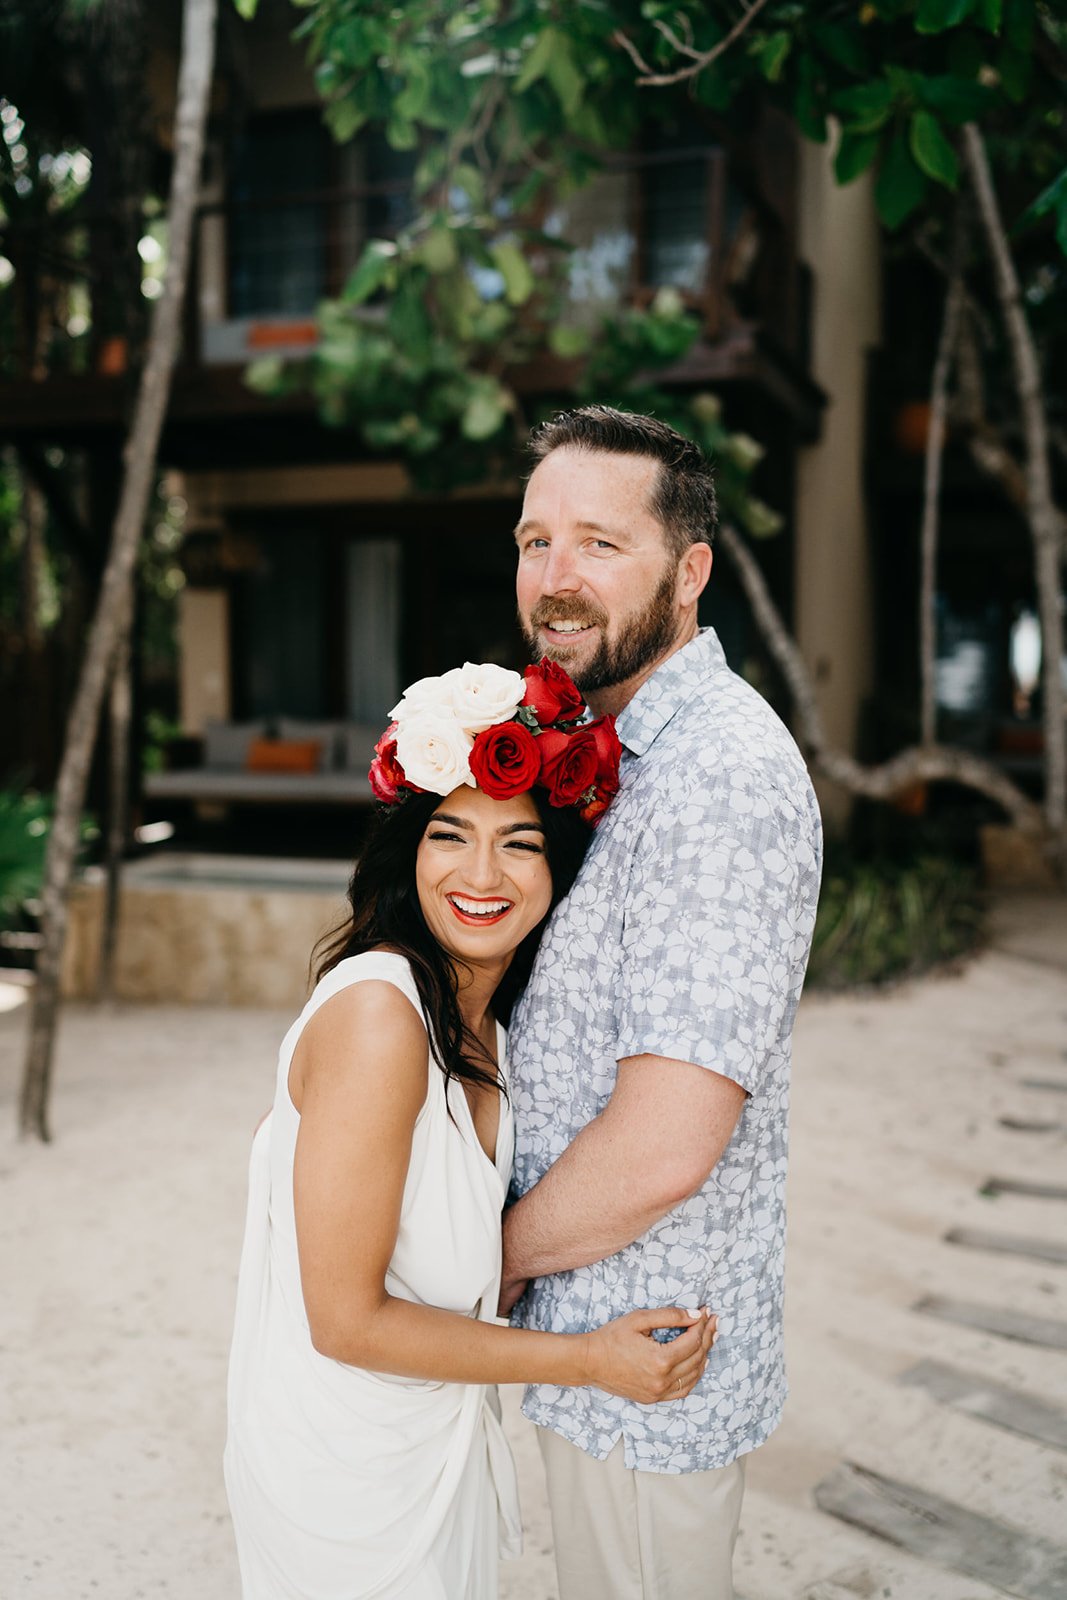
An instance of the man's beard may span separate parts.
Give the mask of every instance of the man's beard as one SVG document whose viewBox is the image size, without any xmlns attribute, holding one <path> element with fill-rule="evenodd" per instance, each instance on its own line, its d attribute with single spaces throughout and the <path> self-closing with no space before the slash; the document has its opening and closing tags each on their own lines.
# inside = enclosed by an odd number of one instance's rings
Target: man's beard
<svg viewBox="0 0 1067 1600">
<path fill-rule="evenodd" d="M 607 636 L 608 615 L 600 608 L 570 596 L 541 597 L 532 608 L 529 629 L 519 618 L 528 650 L 535 662 L 543 653 L 566 669 L 583 694 L 614 687 L 645 671 L 667 653 L 673 641 L 678 623 L 674 612 L 675 570 L 668 560 L 663 576 L 649 602 L 624 620 L 613 643 Z M 598 649 L 585 666 L 568 664 L 573 647 L 546 645 L 543 650 L 536 630 L 550 620 L 574 621 L 602 629 Z"/>
</svg>

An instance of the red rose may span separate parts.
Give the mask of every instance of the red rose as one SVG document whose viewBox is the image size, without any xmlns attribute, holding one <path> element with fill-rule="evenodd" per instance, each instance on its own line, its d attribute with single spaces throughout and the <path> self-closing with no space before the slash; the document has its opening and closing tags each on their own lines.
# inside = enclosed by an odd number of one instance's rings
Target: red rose
<svg viewBox="0 0 1067 1600">
<path fill-rule="evenodd" d="M 598 790 L 593 799 L 579 809 L 579 814 L 583 821 L 593 827 L 597 825 L 601 816 L 608 806 L 612 797 L 611 795 L 603 795 Z"/>
<path fill-rule="evenodd" d="M 528 791 L 537 780 L 541 766 L 538 737 L 521 723 L 509 721 L 480 732 L 475 739 L 469 758 L 471 772 L 478 786 L 493 799 L 504 799 Z"/>
<path fill-rule="evenodd" d="M 379 739 L 375 747 L 375 756 L 370 767 L 369 776 L 372 789 L 376 797 L 385 804 L 394 804 L 399 798 L 399 790 L 406 789 L 416 792 L 423 792 L 407 781 L 402 767 L 396 757 L 396 734 L 397 724 L 393 721 Z"/>
<path fill-rule="evenodd" d="M 597 740 L 588 727 L 582 727 L 568 733 L 546 728 L 537 738 L 541 761 L 540 781 L 549 791 L 550 803 L 554 806 L 572 805 L 595 783 L 598 767 Z"/>
<path fill-rule="evenodd" d="M 587 731 L 593 735 L 596 744 L 598 763 L 595 782 L 598 790 L 604 793 L 609 800 L 618 790 L 619 770 L 622 747 L 616 731 L 614 716 L 607 715 L 585 725 Z"/>
<path fill-rule="evenodd" d="M 560 721 L 573 721 L 581 715 L 585 708 L 581 694 L 567 673 L 547 656 L 538 664 L 525 668 L 526 690 L 523 703 L 534 711 L 539 723 L 544 726 Z"/>
</svg>

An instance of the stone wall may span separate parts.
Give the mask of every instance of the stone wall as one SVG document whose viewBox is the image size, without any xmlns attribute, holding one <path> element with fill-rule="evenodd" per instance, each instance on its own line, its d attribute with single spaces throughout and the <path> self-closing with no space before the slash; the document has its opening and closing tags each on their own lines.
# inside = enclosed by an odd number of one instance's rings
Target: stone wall
<svg viewBox="0 0 1067 1600">
<path fill-rule="evenodd" d="M 215 884 L 180 885 L 128 882 L 122 892 L 117 950 L 115 990 L 119 998 L 128 1000 L 300 1008 L 309 992 L 308 967 L 313 947 L 322 934 L 338 924 L 343 914 L 343 894 L 334 889 L 305 889 Z M 70 997 L 89 997 L 95 993 L 104 893 L 102 883 L 79 882 L 72 891 L 69 930 L 64 959 L 63 992 Z"/>
</svg>

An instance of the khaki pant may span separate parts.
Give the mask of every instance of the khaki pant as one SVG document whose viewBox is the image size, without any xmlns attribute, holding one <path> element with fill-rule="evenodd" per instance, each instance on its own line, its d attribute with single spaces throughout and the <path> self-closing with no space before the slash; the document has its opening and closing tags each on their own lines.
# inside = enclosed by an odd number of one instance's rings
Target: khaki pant
<svg viewBox="0 0 1067 1600">
<path fill-rule="evenodd" d="M 733 1600 L 732 1559 L 739 1523 L 744 1484 L 743 1457 L 723 1468 L 683 1474 L 667 1474 L 629 1469 L 624 1464 L 624 1442 L 620 1439 L 604 1461 L 597 1460 L 550 1430 L 539 1426 L 536 1432 L 545 1464 L 559 1584 L 559 1600 Z"/>
</svg>

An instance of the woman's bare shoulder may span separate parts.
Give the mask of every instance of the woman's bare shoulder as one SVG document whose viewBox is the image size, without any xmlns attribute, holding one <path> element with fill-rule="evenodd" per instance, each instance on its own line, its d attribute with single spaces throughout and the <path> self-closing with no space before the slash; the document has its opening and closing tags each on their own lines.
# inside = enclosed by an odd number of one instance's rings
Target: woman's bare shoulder
<svg viewBox="0 0 1067 1600">
<path fill-rule="evenodd" d="M 321 1003 L 305 1025 L 293 1055 L 290 1073 L 290 1091 L 299 1111 L 304 1088 L 314 1080 L 324 1087 L 331 1083 L 343 1092 L 360 1084 L 397 1088 L 407 1084 L 420 1105 L 425 1095 L 428 1044 L 425 1024 L 405 991 L 386 979 L 368 976 L 346 985 Z"/>
<path fill-rule="evenodd" d="M 387 978 L 366 976 L 347 984 L 320 1004 L 304 1027 L 302 1038 L 339 1029 L 347 1030 L 357 1025 L 361 1028 L 396 1030 L 406 1037 L 420 1036 L 425 1043 L 426 1031 L 423 1021 L 412 1000 L 402 988 Z"/>
</svg>

